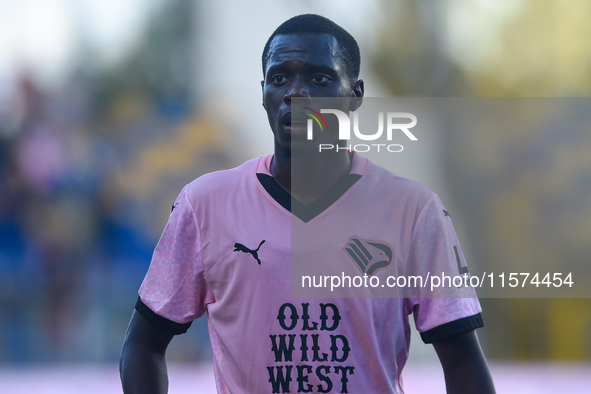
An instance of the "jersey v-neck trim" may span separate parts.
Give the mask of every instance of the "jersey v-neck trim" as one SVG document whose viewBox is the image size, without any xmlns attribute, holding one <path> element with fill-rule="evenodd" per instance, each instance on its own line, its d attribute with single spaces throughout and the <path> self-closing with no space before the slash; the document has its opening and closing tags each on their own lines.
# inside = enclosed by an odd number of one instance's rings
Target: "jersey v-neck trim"
<svg viewBox="0 0 591 394">
<path fill-rule="evenodd" d="M 304 222 L 308 222 L 326 210 L 344 195 L 362 176 L 365 171 L 367 159 L 363 159 L 354 153 L 351 172 L 334 186 L 331 190 L 308 205 L 304 205 L 299 201 L 291 196 L 291 194 L 281 187 L 271 175 L 269 168 L 272 155 L 265 156 L 260 160 L 256 175 L 260 183 L 266 191 L 279 205 Z"/>
</svg>

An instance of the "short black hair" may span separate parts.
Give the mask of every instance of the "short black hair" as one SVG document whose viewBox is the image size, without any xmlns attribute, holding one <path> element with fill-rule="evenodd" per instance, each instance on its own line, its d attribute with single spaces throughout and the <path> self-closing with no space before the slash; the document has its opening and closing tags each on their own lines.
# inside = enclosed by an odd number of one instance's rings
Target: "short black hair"
<svg viewBox="0 0 591 394">
<path fill-rule="evenodd" d="M 360 53 L 358 45 L 355 39 L 344 29 L 329 19 L 319 15 L 313 14 L 303 14 L 291 18 L 280 25 L 272 34 L 267 41 L 262 54 L 262 63 L 263 75 L 265 72 L 265 68 L 269 55 L 270 45 L 274 37 L 278 35 L 285 35 L 289 34 L 302 35 L 309 33 L 327 34 L 334 37 L 343 53 L 346 66 L 346 74 L 353 82 L 358 79 L 360 68 Z"/>
</svg>

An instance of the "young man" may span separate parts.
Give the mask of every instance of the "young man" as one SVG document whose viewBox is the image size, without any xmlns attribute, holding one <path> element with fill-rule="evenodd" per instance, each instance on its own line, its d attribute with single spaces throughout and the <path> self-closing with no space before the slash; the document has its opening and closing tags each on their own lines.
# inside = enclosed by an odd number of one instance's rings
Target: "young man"
<svg viewBox="0 0 591 394">
<path fill-rule="evenodd" d="M 216 384 L 219 393 L 279 393 L 296 392 L 341 393 L 400 393 L 400 373 L 406 361 L 410 337 L 408 315 L 412 313 L 424 341 L 433 343 L 444 370 L 448 393 L 494 393 L 494 387 L 474 330 L 482 325 L 479 302 L 472 298 L 445 299 L 395 298 L 292 298 L 290 289 L 292 249 L 292 231 L 311 235 L 320 246 L 321 257 L 344 269 L 357 268 L 347 245 L 369 256 L 372 247 L 382 250 L 388 261 L 376 275 L 386 275 L 390 269 L 411 264 L 416 267 L 455 266 L 455 234 L 437 196 L 424 186 L 396 176 L 347 151 L 325 154 L 309 148 L 305 128 L 292 117 L 292 100 L 319 97 L 352 97 L 350 110 L 355 110 L 363 96 L 363 81 L 359 79 L 359 51 L 355 40 L 339 26 L 318 15 L 299 15 L 282 24 L 269 39 L 263 53 L 263 102 L 275 140 L 274 154 L 249 161 L 232 170 L 221 171 L 198 178 L 181 191 L 153 257 L 151 265 L 141 288 L 122 351 L 120 367 L 124 393 L 164 393 L 167 389 L 165 350 L 174 335 L 185 332 L 193 320 L 207 312 L 213 352 Z M 380 202 L 372 204 L 381 219 L 350 226 L 335 226 L 335 219 L 350 216 L 360 202 L 379 187 L 390 213 L 381 216 Z M 335 133 L 323 133 L 324 142 L 339 143 Z"/>
</svg>

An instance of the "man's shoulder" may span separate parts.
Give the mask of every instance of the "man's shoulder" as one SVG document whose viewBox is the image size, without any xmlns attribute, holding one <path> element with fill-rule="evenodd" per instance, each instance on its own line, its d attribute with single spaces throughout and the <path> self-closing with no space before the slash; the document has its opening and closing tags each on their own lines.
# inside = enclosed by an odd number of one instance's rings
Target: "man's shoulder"
<svg viewBox="0 0 591 394">
<path fill-rule="evenodd" d="M 435 194 L 429 187 L 419 182 L 396 174 L 368 160 L 367 163 L 367 168 L 364 177 L 368 183 L 384 192 L 391 194 L 393 193 L 398 195 L 403 194 L 409 197 L 413 197 L 425 203 Z"/>
<path fill-rule="evenodd" d="M 246 161 L 235 168 L 220 170 L 205 174 L 195 179 L 187 185 L 187 191 L 191 200 L 208 196 L 216 196 L 220 197 L 226 194 L 239 192 L 240 187 L 256 179 L 256 174 L 261 165 L 261 161 L 265 159 L 266 155 Z"/>
</svg>

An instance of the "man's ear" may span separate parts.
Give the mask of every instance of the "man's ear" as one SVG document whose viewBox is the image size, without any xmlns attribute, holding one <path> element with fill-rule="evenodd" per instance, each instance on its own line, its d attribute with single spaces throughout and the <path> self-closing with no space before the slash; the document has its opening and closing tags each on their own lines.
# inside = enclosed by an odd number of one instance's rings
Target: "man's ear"
<svg viewBox="0 0 591 394">
<path fill-rule="evenodd" d="M 261 83 L 262 90 L 263 96 L 262 106 L 266 109 L 264 101 L 264 87 L 265 83 L 264 82 L 266 81 L 262 80 Z"/>
<path fill-rule="evenodd" d="M 363 101 L 364 91 L 364 80 L 360 79 L 353 84 L 352 95 L 353 99 L 351 101 L 351 105 L 350 110 L 352 111 L 356 111 L 361 105 Z"/>
</svg>

